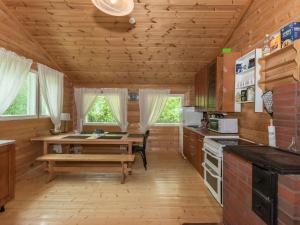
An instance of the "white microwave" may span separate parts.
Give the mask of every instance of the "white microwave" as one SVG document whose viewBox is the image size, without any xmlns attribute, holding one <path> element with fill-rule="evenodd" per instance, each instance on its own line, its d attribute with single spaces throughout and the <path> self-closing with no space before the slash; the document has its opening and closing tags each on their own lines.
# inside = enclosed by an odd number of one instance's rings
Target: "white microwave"
<svg viewBox="0 0 300 225">
<path fill-rule="evenodd" d="M 220 133 L 230 133 L 228 134 L 238 133 L 238 119 L 236 118 L 210 118 L 209 120 L 209 124 L 208 126 L 209 130 L 214 131 Z"/>
</svg>

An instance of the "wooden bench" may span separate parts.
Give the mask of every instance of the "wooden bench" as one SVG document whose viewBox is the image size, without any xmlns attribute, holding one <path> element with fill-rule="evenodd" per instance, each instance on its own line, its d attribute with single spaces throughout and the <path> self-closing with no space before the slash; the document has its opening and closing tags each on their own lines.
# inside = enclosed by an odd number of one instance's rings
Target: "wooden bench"
<svg viewBox="0 0 300 225">
<path fill-rule="evenodd" d="M 126 175 L 128 171 L 128 163 L 133 163 L 135 156 L 127 154 L 126 155 L 114 154 L 102 154 L 98 155 L 92 154 L 48 154 L 37 158 L 38 161 L 48 162 L 47 166 L 47 170 L 49 174 L 47 181 L 48 183 L 55 178 L 55 173 L 64 172 L 93 172 L 97 173 L 104 172 L 121 172 L 121 184 L 125 183 Z M 104 167 L 100 165 L 95 165 L 92 163 L 120 163 L 121 167 L 112 166 L 108 166 Z M 65 165 L 61 164 L 59 165 L 55 162 L 90 163 L 90 165 L 84 164 L 75 164 Z"/>
</svg>

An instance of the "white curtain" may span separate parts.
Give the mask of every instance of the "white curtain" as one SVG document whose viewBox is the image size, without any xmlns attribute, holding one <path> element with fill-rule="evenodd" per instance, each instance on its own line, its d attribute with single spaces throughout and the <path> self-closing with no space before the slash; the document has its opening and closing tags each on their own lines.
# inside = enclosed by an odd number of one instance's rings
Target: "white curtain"
<svg viewBox="0 0 300 225">
<path fill-rule="evenodd" d="M 96 99 L 99 94 L 101 94 L 101 89 L 78 88 L 77 88 L 75 88 L 74 91 L 75 100 L 77 116 L 77 129 L 78 131 L 82 131 L 82 127 L 84 119 L 86 115 Z"/>
<path fill-rule="evenodd" d="M 59 130 L 60 128 L 61 122 L 60 118 L 63 108 L 63 73 L 62 73 L 58 71 L 41 64 L 38 64 L 38 67 L 39 81 L 41 93 L 44 99 L 48 109 L 52 122 L 54 125 L 55 130 Z"/>
<path fill-rule="evenodd" d="M 127 131 L 128 124 L 127 117 L 127 112 L 128 94 L 128 90 L 126 89 L 121 89 L 115 88 L 113 89 L 103 89 L 103 94 L 106 98 L 108 101 L 112 114 L 123 132 Z"/>
<path fill-rule="evenodd" d="M 32 60 L 19 56 L 13 52 L 7 50 L 3 48 L 0 48 L 0 115 L 4 113 L 14 101 L 27 77 L 29 76 L 29 72 L 32 64 Z"/>
<path fill-rule="evenodd" d="M 139 90 L 139 96 L 140 118 L 140 130 L 144 132 L 157 122 L 162 111 L 166 103 L 169 93 L 170 95 L 170 90 L 166 90 L 146 89 L 143 89 Z"/>
</svg>

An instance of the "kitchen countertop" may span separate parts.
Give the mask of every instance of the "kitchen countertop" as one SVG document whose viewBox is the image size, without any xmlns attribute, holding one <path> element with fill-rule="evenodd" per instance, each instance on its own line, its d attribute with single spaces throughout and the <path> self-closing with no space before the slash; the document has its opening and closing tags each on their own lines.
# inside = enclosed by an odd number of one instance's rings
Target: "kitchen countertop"
<svg viewBox="0 0 300 225">
<path fill-rule="evenodd" d="M 6 145 L 13 144 L 17 141 L 13 140 L 0 140 L 0 146 Z"/>
<path fill-rule="evenodd" d="M 211 137 L 225 136 L 228 137 L 239 137 L 239 135 L 237 134 L 224 134 L 212 131 L 206 128 L 196 128 L 185 126 L 183 127 L 192 131 L 208 138 Z"/>
<path fill-rule="evenodd" d="M 300 155 L 295 153 L 286 151 L 268 146 L 256 145 L 258 146 L 228 146 L 224 147 L 224 151 L 234 154 L 244 159 L 264 168 L 278 173 L 279 174 L 289 175 L 296 174 L 300 174 Z"/>
</svg>

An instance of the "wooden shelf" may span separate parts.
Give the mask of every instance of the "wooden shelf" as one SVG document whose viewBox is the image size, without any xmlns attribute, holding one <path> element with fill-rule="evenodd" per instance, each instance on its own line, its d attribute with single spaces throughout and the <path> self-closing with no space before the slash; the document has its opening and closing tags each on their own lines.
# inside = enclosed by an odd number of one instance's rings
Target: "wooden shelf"
<svg viewBox="0 0 300 225">
<path fill-rule="evenodd" d="M 242 102 L 237 102 L 235 103 L 241 104 L 254 103 L 256 102 L 254 101 L 240 101 Z"/>
<path fill-rule="evenodd" d="M 250 62 L 250 60 L 255 60 L 255 66 L 242 72 L 235 75 L 235 96 L 240 95 L 241 91 L 246 89 L 249 87 L 254 87 L 255 91 L 255 100 L 251 101 L 235 102 L 235 112 L 241 112 L 242 110 L 242 104 L 253 103 L 255 103 L 255 112 L 263 112 L 262 92 L 261 88 L 259 87 L 258 82 L 261 79 L 260 74 L 260 65 L 258 61 L 261 57 L 262 53 L 261 49 L 255 49 L 238 59 L 237 58 L 236 64 L 240 64 L 244 65 L 248 67 Z M 237 87 L 242 84 L 243 86 Z"/>
<path fill-rule="evenodd" d="M 255 88 L 255 84 L 248 84 L 250 85 L 246 85 L 241 87 L 237 87 L 235 88 L 239 90 L 240 88 L 240 90 L 247 89 L 249 87 L 253 87 L 254 86 Z"/>
<path fill-rule="evenodd" d="M 273 52 L 270 54 L 266 56 L 261 57 L 260 61 L 261 60 L 267 60 L 277 55 L 280 55 L 287 51 L 291 50 L 293 47 L 293 46 L 296 42 L 295 40 L 295 43 L 286 47 L 280 49 L 274 52 Z"/>
<path fill-rule="evenodd" d="M 236 73 L 237 76 L 239 76 L 247 74 L 254 71 L 255 69 L 255 67 L 253 67 L 251 68 L 246 70 L 239 73 Z"/>
<path fill-rule="evenodd" d="M 261 78 L 259 81 L 259 86 L 264 90 L 271 90 L 275 87 L 283 84 L 296 82 L 300 81 L 300 40 L 296 40 L 293 44 L 288 46 L 260 59 L 259 62 L 261 66 Z"/>
</svg>

